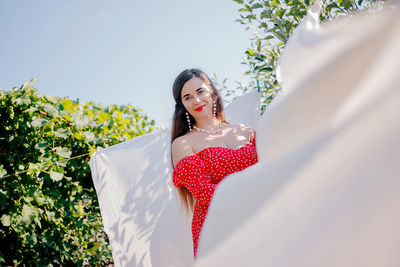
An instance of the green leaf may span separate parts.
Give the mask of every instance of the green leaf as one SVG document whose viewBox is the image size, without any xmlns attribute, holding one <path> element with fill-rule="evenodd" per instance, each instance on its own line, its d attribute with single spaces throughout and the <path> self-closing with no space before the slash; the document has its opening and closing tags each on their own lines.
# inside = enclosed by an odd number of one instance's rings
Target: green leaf
<svg viewBox="0 0 400 267">
<path fill-rule="evenodd" d="M 35 145 L 35 149 L 43 149 L 48 147 L 49 145 L 50 147 L 50 143 L 46 141 L 41 141 L 43 142 L 38 143 Z"/>
<path fill-rule="evenodd" d="M 52 105 L 48 103 L 46 103 L 43 108 L 46 113 L 52 117 L 58 117 L 59 115 L 59 113 L 57 109 Z"/>
<path fill-rule="evenodd" d="M 267 23 L 263 22 L 260 24 L 261 29 L 262 28 L 264 28 L 264 30 L 268 30 L 268 26 Z"/>
<path fill-rule="evenodd" d="M 31 223 L 32 220 L 34 215 L 34 211 L 31 206 L 25 205 L 24 204 L 22 211 L 22 216 L 20 221 L 27 226 Z"/>
<path fill-rule="evenodd" d="M 281 20 L 284 14 L 285 14 L 285 10 L 283 9 L 279 9 L 275 12 L 275 16 L 279 17 Z"/>
<path fill-rule="evenodd" d="M 64 158 L 70 158 L 70 157 L 72 153 L 68 148 L 64 147 L 57 147 L 56 149 L 56 153 L 60 156 Z"/>
<path fill-rule="evenodd" d="M 88 126 L 89 122 L 89 118 L 87 116 L 83 115 L 83 112 L 75 112 L 77 113 L 73 113 L 71 120 L 74 121 L 76 126 L 80 129 Z"/>
<path fill-rule="evenodd" d="M 263 10 L 260 14 L 260 17 L 261 19 L 266 18 L 270 18 L 271 16 L 269 12 L 267 10 Z"/>
<path fill-rule="evenodd" d="M 92 142 L 96 141 L 96 138 L 93 132 L 85 132 L 83 133 L 85 138 L 86 138 L 87 142 L 91 143 Z"/>
<path fill-rule="evenodd" d="M 53 171 L 50 171 L 50 177 L 52 180 L 58 182 L 56 181 L 60 181 L 63 177 L 65 175 L 62 173 L 57 172 Z"/>
<path fill-rule="evenodd" d="M 65 167 L 67 166 L 68 160 L 60 160 L 62 161 L 58 161 L 56 165 L 58 166 Z"/>
<path fill-rule="evenodd" d="M 30 96 L 24 95 L 16 99 L 16 103 L 19 105 L 26 104 L 24 105 L 29 105 L 31 102 L 30 98 L 28 97 Z"/>
<path fill-rule="evenodd" d="M 342 4 L 346 10 L 348 10 L 352 7 L 353 3 L 353 1 L 351 0 L 344 0 Z"/>
<path fill-rule="evenodd" d="M 259 72 L 263 71 L 267 71 L 270 72 L 274 70 L 270 67 L 262 67 L 264 68 L 260 68 L 259 71 Z"/>
<path fill-rule="evenodd" d="M 87 252 L 92 253 L 94 254 L 96 251 L 97 250 L 100 248 L 100 243 L 93 243 L 95 242 L 88 244 L 88 249 L 86 250 Z"/>
<path fill-rule="evenodd" d="M 243 4 L 243 0 L 232 0 L 238 3 L 239 4 Z"/>
<path fill-rule="evenodd" d="M 259 61 L 264 61 L 265 57 L 266 58 L 262 53 L 256 52 L 255 55 L 255 59 Z"/>
<path fill-rule="evenodd" d="M 66 139 L 71 134 L 69 130 L 67 129 L 61 128 L 59 128 L 54 132 L 55 136 Z"/>
<path fill-rule="evenodd" d="M 256 19 L 256 16 L 252 14 L 247 15 L 245 18 L 251 20 L 252 19 Z"/>
<path fill-rule="evenodd" d="M 37 234 L 36 236 L 35 232 L 31 233 L 28 237 L 27 235 L 27 241 L 32 244 L 33 242 L 33 244 L 37 243 Z"/>
<path fill-rule="evenodd" d="M 59 99 L 59 98 L 55 96 L 49 95 L 45 95 L 45 97 L 44 95 L 45 99 L 49 100 L 49 101 L 54 103 L 60 100 Z"/>
<path fill-rule="evenodd" d="M 73 104 L 71 100 L 67 98 L 66 98 L 62 100 L 61 103 L 64 110 L 68 110 L 68 111 L 72 112 L 74 108 L 73 105 Z"/>
<path fill-rule="evenodd" d="M 39 197 L 41 196 L 37 197 L 36 196 L 35 200 L 38 204 L 39 205 L 44 205 L 46 203 L 46 199 L 43 197 Z"/>
<path fill-rule="evenodd" d="M 285 38 L 281 33 L 277 32 L 273 32 L 273 33 L 277 38 L 283 42 L 287 41 L 286 40 Z"/>
<path fill-rule="evenodd" d="M 251 56 L 255 55 L 254 54 L 254 51 L 249 49 L 249 51 L 248 49 L 245 53 Z"/>
<path fill-rule="evenodd" d="M 11 219 L 9 215 L 5 214 L 1 217 L 1 221 L 3 225 L 3 226 L 7 227 L 10 226 L 11 222 Z"/>
<path fill-rule="evenodd" d="M 2 198 L 6 198 L 8 195 L 8 191 L 2 190 L 4 189 L 0 189 L 0 195 Z"/>
<path fill-rule="evenodd" d="M 290 33 L 293 26 L 293 24 L 289 22 L 288 22 L 285 27 L 286 32 L 289 34 Z"/>
<path fill-rule="evenodd" d="M 42 118 L 37 118 L 33 120 L 31 124 L 32 124 L 32 126 L 36 128 L 39 127 L 40 127 L 44 125 L 49 122 L 49 120 Z"/>
<path fill-rule="evenodd" d="M 255 3 L 257 4 L 253 4 L 251 7 L 252 9 L 256 9 L 264 7 L 263 6 L 263 5 L 259 3 Z"/>
<path fill-rule="evenodd" d="M 3 178 L 6 174 L 7 176 L 7 171 L 5 170 L 3 165 L 1 163 L 0 166 L 0 178 Z"/>
<path fill-rule="evenodd" d="M 28 171 L 28 175 L 39 175 L 41 168 L 43 167 L 41 163 L 29 163 Z"/>
</svg>

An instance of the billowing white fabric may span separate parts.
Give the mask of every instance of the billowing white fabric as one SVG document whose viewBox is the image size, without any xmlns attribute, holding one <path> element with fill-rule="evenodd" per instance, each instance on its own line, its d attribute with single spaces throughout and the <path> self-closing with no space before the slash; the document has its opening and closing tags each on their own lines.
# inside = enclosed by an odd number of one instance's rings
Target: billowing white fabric
<svg viewBox="0 0 400 267">
<path fill-rule="evenodd" d="M 257 127 L 257 147 L 259 162 L 242 172 L 234 174 L 220 184 L 214 195 L 200 238 L 196 262 L 198 267 L 229 266 L 305 266 L 309 267 L 332 266 L 400 266 L 400 118 L 400 13 L 398 9 L 375 14 L 362 14 L 335 20 L 321 26 L 318 21 L 318 7 L 314 7 L 290 39 L 280 60 L 279 72 L 284 94 L 266 110 Z"/>
<path fill-rule="evenodd" d="M 144 135 L 94 153 L 91 158 L 90 163 L 93 180 L 97 193 L 105 231 L 109 237 L 115 266 L 139 266 L 148 267 L 181 266 L 185 267 L 193 265 L 193 248 L 191 230 L 191 218 L 186 216 L 181 208 L 179 197 L 172 184 L 172 169 L 170 157 L 170 128 Z M 226 108 L 226 121 L 233 123 L 241 123 L 255 127 L 260 116 L 260 96 L 256 91 L 234 99 L 234 102 Z"/>
<path fill-rule="evenodd" d="M 228 105 L 225 111 L 225 117 L 228 122 L 232 124 L 244 124 L 251 127 L 255 129 L 259 121 L 260 117 L 260 94 L 256 92 L 252 92 L 239 97 L 235 98 L 232 104 Z"/>
</svg>

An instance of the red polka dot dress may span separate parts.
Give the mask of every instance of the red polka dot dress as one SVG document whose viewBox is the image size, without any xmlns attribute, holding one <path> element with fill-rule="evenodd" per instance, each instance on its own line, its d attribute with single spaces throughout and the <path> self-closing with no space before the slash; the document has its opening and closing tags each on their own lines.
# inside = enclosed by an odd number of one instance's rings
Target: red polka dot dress
<svg viewBox="0 0 400 267">
<path fill-rule="evenodd" d="M 196 199 L 193 213 L 192 226 L 192 232 L 194 251 L 194 256 L 196 256 L 197 249 L 200 232 L 206 216 L 208 208 L 217 185 L 221 181 L 228 175 L 242 170 L 254 164 L 258 161 L 256 150 L 256 143 L 255 138 L 255 134 L 252 142 L 236 150 L 223 147 L 209 147 L 199 152 L 184 158 L 178 162 L 173 172 L 173 183 L 176 188 L 185 186 Z"/>
</svg>

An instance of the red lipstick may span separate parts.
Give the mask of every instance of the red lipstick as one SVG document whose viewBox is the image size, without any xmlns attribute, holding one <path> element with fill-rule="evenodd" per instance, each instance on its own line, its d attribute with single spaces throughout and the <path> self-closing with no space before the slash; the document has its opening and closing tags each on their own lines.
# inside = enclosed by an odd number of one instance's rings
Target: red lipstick
<svg viewBox="0 0 400 267">
<path fill-rule="evenodd" d="M 200 111 L 204 109 L 203 108 L 207 105 L 205 104 L 195 109 L 196 111 Z"/>
</svg>

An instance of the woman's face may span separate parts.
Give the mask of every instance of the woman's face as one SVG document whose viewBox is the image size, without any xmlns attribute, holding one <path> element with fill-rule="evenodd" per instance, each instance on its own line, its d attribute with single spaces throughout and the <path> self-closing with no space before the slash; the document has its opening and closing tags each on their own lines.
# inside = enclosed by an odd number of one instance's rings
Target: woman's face
<svg viewBox="0 0 400 267">
<path fill-rule="evenodd" d="M 207 119 L 211 117 L 213 113 L 213 102 L 211 90 L 210 86 L 206 84 L 203 80 L 197 77 L 193 77 L 185 83 L 182 89 L 181 94 L 181 99 L 184 106 L 189 113 L 194 117 L 196 121 L 199 119 Z"/>
</svg>

